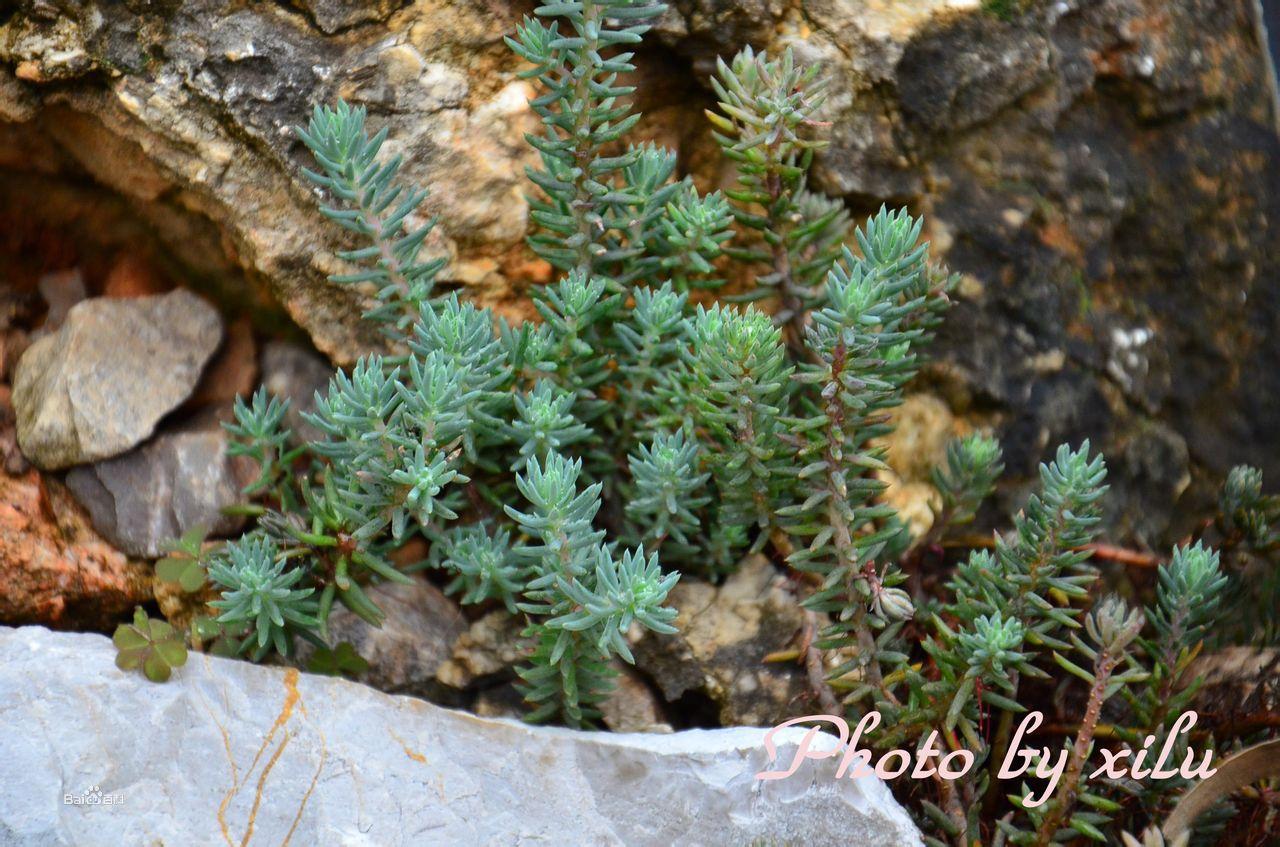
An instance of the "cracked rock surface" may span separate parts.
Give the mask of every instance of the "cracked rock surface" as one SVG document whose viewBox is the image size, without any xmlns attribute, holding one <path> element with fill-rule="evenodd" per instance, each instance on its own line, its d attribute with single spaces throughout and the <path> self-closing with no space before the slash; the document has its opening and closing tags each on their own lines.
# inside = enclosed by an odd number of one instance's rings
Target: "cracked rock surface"
<svg viewBox="0 0 1280 847">
<path fill-rule="evenodd" d="M 910 847 L 921 843 L 919 833 L 883 783 L 874 778 L 833 780 L 838 757 L 807 762 L 788 780 L 756 781 L 753 774 L 768 768 L 762 729 L 700 730 L 663 735 L 583 733 L 480 718 L 331 678 L 195 655 L 163 685 L 115 669 L 111 644 L 102 635 L 60 634 L 33 627 L 0 630 L 0 720 L 23 731 L 0 733 L 0 844 L 75 845 L 261 843 L 395 845 L 553 844 L 673 847 L 679 845 L 769 844 Z M 779 738 L 779 760 L 788 763 L 803 730 Z M 63 801 L 95 791 L 102 802 L 85 806 Z"/>
</svg>

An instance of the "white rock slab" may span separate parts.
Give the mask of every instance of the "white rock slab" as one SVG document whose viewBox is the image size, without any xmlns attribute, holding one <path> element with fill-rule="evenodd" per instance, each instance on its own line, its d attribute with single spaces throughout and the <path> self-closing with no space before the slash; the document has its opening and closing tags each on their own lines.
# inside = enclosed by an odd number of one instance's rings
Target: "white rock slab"
<svg viewBox="0 0 1280 847">
<path fill-rule="evenodd" d="M 196 655 L 167 684 L 155 685 L 114 668 L 114 648 L 103 636 L 0 627 L 0 845 L 120 846 L 125 845 L 526 845 L 846 845 L 892 847 L 921 844 L 918 832 L 883 783 L 875 779 L 833 780 L 834 758 L 807 763 L 790 779 L 759 783 L 753 776 L 768 765 L 761 741 L 765 730 L 747 728 L 654 735 L 583 733 L 476 717 L 340 680 Z M 798 731 L 779 750 L 788 762 Z"/>
</svg>

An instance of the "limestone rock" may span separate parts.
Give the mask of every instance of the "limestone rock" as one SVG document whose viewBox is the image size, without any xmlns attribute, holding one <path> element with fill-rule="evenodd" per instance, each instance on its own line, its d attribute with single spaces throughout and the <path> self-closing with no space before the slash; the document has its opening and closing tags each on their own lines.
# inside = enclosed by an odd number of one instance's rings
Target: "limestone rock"
<svg viewBox="0 0 1280 847">
<path fill-rule="evenodd" d="M 671 732 L 672 728 L 666 720 L 662 707 L 655 693 L 634 669 L 619 662 L 614 662 L 618 674 L 615 687 L 600 705 L 603 724 L 615 732 Z"/>
<path fill-rule="evenodd" d="M 440 685 L 436 680 L 436 672 L 450 654 L 456 640 L 466 629 L 466 622 L 456 605 L 433 585 L 420 578 L 409 584 L 384 582 L 367 589 L 370 598 L 387 616 L 381 627 L 373 627 L 340 604 L 335 605 L 328 622 L 331 643 L 350 642 L 358 655 L 369 663 L 369 669 L 358 680 L 385 692 L 430 696 L 436 694 Z M 301 660 L 304 665 L 311 650 L 301 641 Z"/>
<path fill-rule="evenodd" d="M 17 415 L 19 445 L 37 466 L 51 470 L 119 455 L 149 437 L 158 421 L 187 397 L 198 380 L 202 367 L 219 344 L 222 328 L 217 311 L 195 295 L 179 290 L 163 296 L 117 300 L 103 297 L 81 302 L 71 309 L 60 331 L 33 342 L 19 361 L 14 380 L 13 404 Z"/>
<path fill-rule="evenodd" d="M 97 635 L 61 635 L 29 628 L 0 631 L 0 721 L 24 731 L 0 734 L 0 841 L 19 844 L 80 845 L 240 843 L 334 845 L 592 844 L 630 847 L 784 843 L 802 847 L 846 843 L 869 847 L 910 847 L 921 843 L 919 833 L 879 779 L 833 779 L 839 756 L 809 761 L 786 780 L 757 781 L 753 775 L 769 767 L 759 728 L 652 735 L 585 733 L 475 717 L 337 679 L 195 655 L 163 685 L 115 669 L 109 640 Z M 804 731 L 794 727 L 779 743 L 780 761 L 789 762 Z M 65 802 L 96 790 L 99 803 Z"/>
<path fill-rule="evenodd" d="M 89 512 L 97 530 L 129 555 L 155 558 L 164 554 L 164 544 L 201 525 L 215 538 L 235 532 L 243 522 L 243 518 L 223 516 L 221 510 L 240 501 L 241 481 L 227 455 L 228 436 L 213 416 L 201 416 L 190 424 L 161 434 L 148 443 L 120 457 L 71 469 L 65 483 Z"/>
<path fill-rule="evenodd" d="M 775 724 L 803 712 L 810 692 L 803 671 L 794 663 L 763 663 L 764 656 L 787 648 L 804 625 L 803 612 L 776 569 L 763 555 L 751 556 L 720 586 L 683 578 L 671 592 L 667 604 L 679 610 L 676 635 L 656 636 L 646 633 L 633 648 L 638 669 L 653 680 L 676 715 L 680 710 L 679 700 L 691 694 L 708 698 L 714 704 L 719 722 L 726 726 Z"/>
<path fill-rule="evenodd" d="M 458 690 L 468 688 L 477 680 L 509 671 L 522 657 L 520 633 L 522 628 L 519 619 L 500 609 L 489 613 L 476 620 L 454 643 L 450 658 L 441 664 L 437 671 L 439 681 Z"/>
<path fill-rule="evenodd" d="M 0 473 L 0 596 L 0 621 L 8 623 L 42 623 L 61 628 L 108 628 L 137 605 L 151 599 L 152 568 L 147 564 L 131 560 L 99 537 L 69 493 L 55 479 L 42 480 L 34 471 L 19 478 Z"/>
</svg>

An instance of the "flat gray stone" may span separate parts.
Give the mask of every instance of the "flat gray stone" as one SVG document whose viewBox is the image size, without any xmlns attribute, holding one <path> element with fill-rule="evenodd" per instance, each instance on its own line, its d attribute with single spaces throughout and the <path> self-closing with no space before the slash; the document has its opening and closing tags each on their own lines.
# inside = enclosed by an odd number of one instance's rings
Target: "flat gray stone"
<svg viewBox="0 0 1280 847">
<path fill-rule="evenodd" d="M 211 416 L 192 425 L 164 433 L 124 455 L 103 462 L 72 468 L 65 481 L 79 502 L 88 510 L 95 529 L 121 550 L 133 556 L 155 558 L 165 554 L 165 543 L 201 525 L 215 537 L 232 533 L 242 525 L 243 518 L 223 516 L 221 510 L 240 501 L 240 485 L 227 454 L 228 435 Z"/>
<path fill-rule="evenodd" d="M 387 615 L 381 627 L 374 627 L 340 604 L 335 604 L 328 620 L 330 643 L 350 642 L 356 653 L 369 663 L 369 669 L 358 677 L 359 681 L 385 692 L 427 697 L 437 693 L 442 686 L 436 679 L 437 670 L 450 657 L 455 642 L 467 629 L 467 622 L 455 603 L 425 579 L 415 578 L 411 584 L 381 582 L 366 588 L 369 598 Z M 309 643 L 299 639 L 299 665 L 305 668 L 313 651 Z"/>
<path fill-rule="evenodd" d="M 13 395 L 19 447 L 34 464 L 48 471 L 120 455 L 149 437 L 160 419 L 187 398 L 222 336 L 222 321 L 214 308 L 191 293 L 179 290 L 160 296 L 121 299 L 99 298 L 83 301 L 71 308 L 60 330 L 31 344 L 16 367 Z"/>
<path fill-rule="evenodd" d="M 584 733 L 478 717 L 375 691 L 357 683 L 197 655 L 160 686 L 114 668 L 111 642 L 96 634 L 61 634 L 29 627 L 0 630 L 0 768 L 0 843 L 7 845 L 210 845 L 230 843 L 316 845 L 552 845 L 812 845 L 849 844 L 864 847 L 908 847 L 920 844 L 919 833 L 883 783 L 873 778 L 834 780 L 837 757 L 807 762 L 790 779 L 760 782 L 753 775 L 768 766 L 760 729 L 701 730 L 662 735 Z M 780 734 L 779 754 L 788 762 L 802 731 Z"/>
</svg>

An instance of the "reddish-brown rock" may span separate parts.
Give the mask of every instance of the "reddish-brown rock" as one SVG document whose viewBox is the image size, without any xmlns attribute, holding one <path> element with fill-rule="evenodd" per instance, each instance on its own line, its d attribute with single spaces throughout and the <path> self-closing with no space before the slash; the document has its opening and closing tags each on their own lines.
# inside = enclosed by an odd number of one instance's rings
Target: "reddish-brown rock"
<svg viewBox="0 0 1280 847">
<path fill-rule="evenodd" d="M 116 260 L 107 275 L 103 285 L 103 296 L 124 298 L 150 296 L 163 293 L 173 288 L 148 261 L 132 253 L 122 253 Z"/>
<path fill-rule="evenodd" d="M 250 323 L 243 318 L 229 324 L 221 346 L 207 366 L 191 397 L 184 403 L 185 407 L 193 409 L 208 406 L 229 409 L 237 396 L 244 396 L 247 401 L 257 383 L 258 367 L 257 345 Z"/>
<path fill-rule="evenodd" d="M 107 629 L 134 606 L 151 598 L 151 568 L 144 563 L 131 560 L 105 542 L 92 530 L 85 515 L 60 484 L 32 472 L 18 477 L 0 474 L 0 622 L 8 624 L 40 623 L 59 628 Z"/>
</svg>

